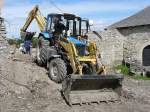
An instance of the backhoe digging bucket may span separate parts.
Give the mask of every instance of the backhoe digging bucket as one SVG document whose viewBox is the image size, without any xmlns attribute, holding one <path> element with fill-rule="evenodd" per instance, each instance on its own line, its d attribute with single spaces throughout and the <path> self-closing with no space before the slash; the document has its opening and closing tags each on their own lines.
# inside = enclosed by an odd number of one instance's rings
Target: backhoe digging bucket
<svg viewBox="0 0 150 112">
<path fill-rule="evenodd" d="M 114 74 L 116 75 L 86 75 L 82 76 L 78 75 L 70 75 L 70 77 L 65 78 L 65 79 L 62 83 L 62 93 L 66 101 L 70 106 L 76 104 L 81 104 L 79 105 L 90 103 L 96 103 L 105 102 L 114 101 L 118 100 L 120 95 L 121 95 L 122 85 L 123 75 L 119 74 Z"/>
</svg>

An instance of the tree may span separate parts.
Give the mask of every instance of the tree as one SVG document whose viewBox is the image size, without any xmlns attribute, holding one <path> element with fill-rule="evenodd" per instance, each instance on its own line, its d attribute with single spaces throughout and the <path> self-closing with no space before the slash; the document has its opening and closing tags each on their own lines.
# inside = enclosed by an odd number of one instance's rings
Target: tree
<svg viewBox="0 0 150 112">
<path fill-rule="evenodd" d="M 19 39 L 8 39 L 8 43 L 11 45 L 15 45 L 19 47 L 22 42 L 23 44 L 23 40 Z"/>
<path fill-rule="evenodd" d="M 37 47 L 38 39 L 37 37 L 33 37 L 32 40 L 32 47 L 35 48 Z"/>
</svg>

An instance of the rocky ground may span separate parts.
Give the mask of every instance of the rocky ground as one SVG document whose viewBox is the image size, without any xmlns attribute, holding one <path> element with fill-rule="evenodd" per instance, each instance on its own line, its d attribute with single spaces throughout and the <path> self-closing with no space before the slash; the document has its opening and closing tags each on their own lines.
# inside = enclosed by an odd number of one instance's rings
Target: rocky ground
<svg viewBox="0 0 150 112">
<path fill-rule="evenodd" d="M 110 103 L 106 103 L 86 105 L 81 106 L 77 105 L 72 107 L 69 107 L 65 102 L 61 96 L 60 92 L 61 88 L 61 85 L 57 84 L 50 80 L 47 74 L 47 70 L 44 68 L 37 66 L 34 62 L 33 64 L 32 59 L 33 58 L 28 55 L 23 55 L 17 51 L 14 54 L 14 50 L 3 52 L 6 50 L 2 50 L 4 51 L 0 53 L 0 108 L 0 112 L 112 112 L 110 111 L 117 112 L 149 112 L 150 110 L 150 81 L 139 81 L 127 78 L 126 77 L 123 83 L 123 95 L 120 102 Z"/>
</svg>

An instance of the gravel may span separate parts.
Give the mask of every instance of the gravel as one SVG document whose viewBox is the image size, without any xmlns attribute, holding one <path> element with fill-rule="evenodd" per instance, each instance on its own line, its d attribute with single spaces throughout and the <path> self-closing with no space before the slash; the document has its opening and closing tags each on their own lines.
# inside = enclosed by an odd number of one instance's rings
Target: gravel
<svg viewBox="0 0 150 112">
<path fill-rule="evenodd" d="M 27 55 L 23 55 L 18 51 L 14 53 L 16 54 L 6 53 L 0 54 L 1 57 L 0 60 L 0 112 L 113 112 L 111 111 L 118 112 L 149 112 L 150 108 L 150 81 L 139 81 L 128 78 L 125 77 L 124 81 L 123 82 L 123 95 L 120 102 L 110 103 L 106 103 L 86 105 L 81 106 L 77 105 L 70 107 L 68 106 L 60 94 L 61 86 L 60 84 L 57 84 L 50 80 L 47 74 L 47 70 L 44 68 L 37 66 L 34 62 L 33 64 L 31 56 Z"/>
</svg>

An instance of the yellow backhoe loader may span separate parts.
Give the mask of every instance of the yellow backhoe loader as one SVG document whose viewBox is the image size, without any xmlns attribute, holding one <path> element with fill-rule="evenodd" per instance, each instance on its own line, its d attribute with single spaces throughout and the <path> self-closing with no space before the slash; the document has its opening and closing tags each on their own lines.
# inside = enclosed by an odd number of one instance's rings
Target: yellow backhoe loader
<svg viewBox="0 0 150 112">
<path fill-rule="evenodd" d="M 36 59 L 38 64 L 42 65 L 46 65 L 49 71 L 49 77 L 54 81 L 58 83 L 62 83 L 62 94 L 69 105 L 104 101 L 111 101 L 118 100 L 119 96 L 121 95 L 122 81 L 123 78 L 121 74 L 108 74 L 106 71 L 105 66 L 101 65 L 101 67 L 98 63 L 97 54 L 98 56 L 96 44 L 88 41 L 88 33 L 90 25 L 88 20 L 77 16 L 76 15 L 64 13 L 65 14 L 49 14 L 46 19 L 42 16 L 37 5 L 30 13 L 28 18 L 24 26 L 21 30 L 21 37 L 25 37 L 26 31 L 33 19 L 36 19 L 38 24 L 41 31 L 39 34 L 38 40 L 37 55 Z"/>
</svg>

